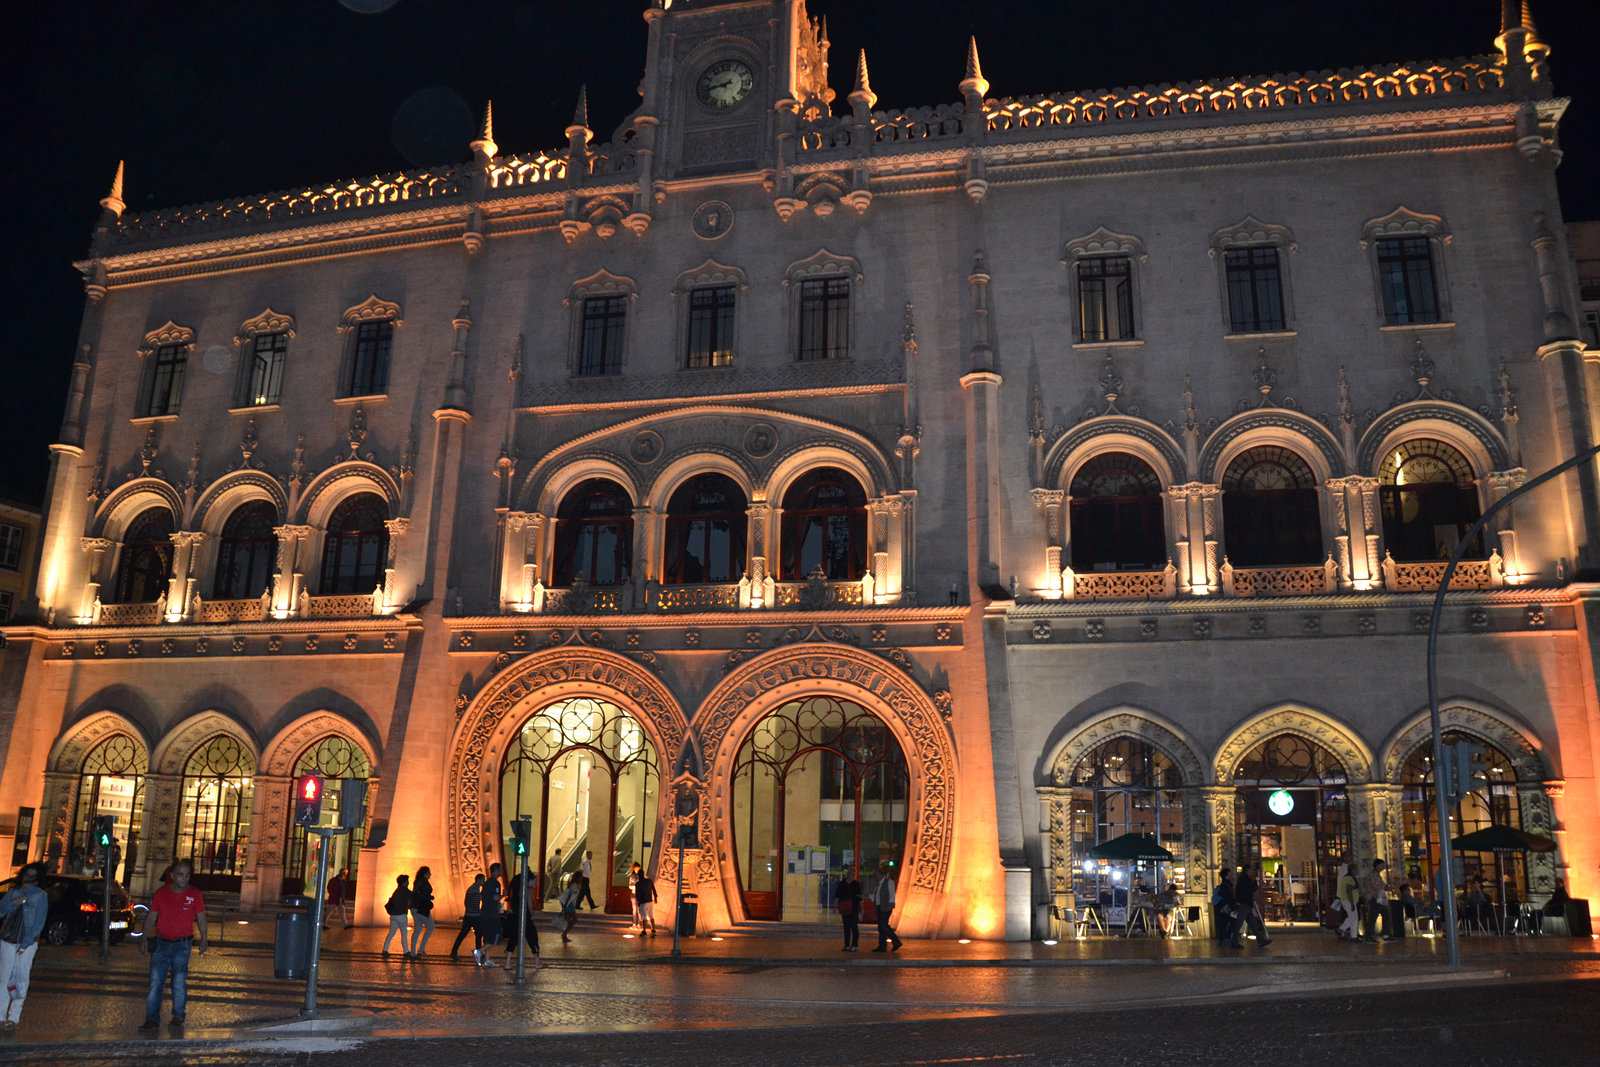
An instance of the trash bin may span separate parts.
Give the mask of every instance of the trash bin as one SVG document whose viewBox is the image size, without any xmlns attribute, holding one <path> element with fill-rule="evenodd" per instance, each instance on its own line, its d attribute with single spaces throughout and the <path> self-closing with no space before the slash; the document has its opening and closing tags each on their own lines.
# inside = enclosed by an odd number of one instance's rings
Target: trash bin
<svg viewBox="0 0 1600 1067">
<path fill-rule="evenodd" d="M 694 936 L 696 930 L 698 911 L 697 893 L 684 893 L 679 902 L 677 912 L 677 930 L 681 936 Z"/>
<path fill-rule="evenodd" d="M 274 977 L 292 979 L 306 977 L 309 969 L 312 937 L 312 917 L 302 908 L 281 913 L 276 918 L 274 953 Z"/>
</svg>

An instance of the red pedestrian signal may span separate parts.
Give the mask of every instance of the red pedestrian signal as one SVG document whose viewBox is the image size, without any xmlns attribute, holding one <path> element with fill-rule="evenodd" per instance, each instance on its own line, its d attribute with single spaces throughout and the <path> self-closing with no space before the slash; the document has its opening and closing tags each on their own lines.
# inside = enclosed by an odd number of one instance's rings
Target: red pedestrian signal
<svg viewBox="0 0 1600 1067">
<path fill-rule="evenodd" d="M 317 825 L 320 819 L 324 780 L 320 775 L 303 775 L 296 781 L 294 822 L 307 827 Z"/>
</svg>

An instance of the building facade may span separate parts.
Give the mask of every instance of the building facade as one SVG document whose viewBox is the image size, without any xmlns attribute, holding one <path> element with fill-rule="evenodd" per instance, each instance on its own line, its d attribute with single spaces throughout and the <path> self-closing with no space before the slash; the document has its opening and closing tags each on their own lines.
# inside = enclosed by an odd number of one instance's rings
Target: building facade
<svg viewBox="0 0 1600 1067">
<path fill-rule="evenodd" d="M 830 881 L 846 866 L 897 870 L 903 933 L 1018 938 L 1042 932 L 1049 909 L 1101 891 L 1088 848 L 1126 831 L 1157 834 L 1187 892 L 1205 894 L 1218 864 L 1264 858 L 1284 918 L 1326 897 L 1336 856 L 1383 857 L 1426 878 L 1435 859 L 1424 662 L 1428 615 L 1449 555 L 1470 542 L 1445 601 L 1439 661 L 1445 730 L 1471 747 L 1475 781 L 1454 812 L 1458 827 L 1508 823 L 1557 838 L 1560 851 L 1493 869 L 1526 894 L 1600 891 L 1595 680 L 1600 497 L 1593 463 L 1470 528 L 1529 478 L 1594 445 L 1600 380 L 1577 326 L 1578 290 L 1553 180 L 1560 113 L 1538 35 L 1513 11 L 1489 54 L 1461 60 L 1053 96 L 990 98 L 974 42 L 950 103 L 879 111 L 863 53 L 843 102 L 829 89 L 827 35 L 798 0 L 649 3 L 641 106 L 598 144 L 581 99 L 561 150 L 502 153 L 488 112 L 468 163 L 159 212 L 127 213 L 120 170 L 83 264 L 88 300 L 52 476 L 32 621 L 5 628 L 3 810 L 37 809 L 27 854 L 71 865 L 95 813 L 116 814 L 124 879 L 146 890 L 175 856 L 194 856 L 201 883 L 255 906 L 302 888 L 317 854 L 289 817 L 296 774 L 370 781 L 369 825 L 335 846 L 368 918 L 392 875 L 430 865 L 446 899 L 506 853 L 512 818 L 532 816 L 536 865 L 570 871 L 588 851 L 610 908 L 624 911 L 630 862 L 699 895 L 701 925 L 822 918 Z"/>
</svg>

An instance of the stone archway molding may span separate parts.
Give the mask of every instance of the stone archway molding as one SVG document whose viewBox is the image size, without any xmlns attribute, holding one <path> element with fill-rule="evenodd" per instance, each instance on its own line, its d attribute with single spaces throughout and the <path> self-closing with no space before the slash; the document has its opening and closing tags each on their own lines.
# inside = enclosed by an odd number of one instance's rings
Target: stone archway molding
<svg viewBox="0 0 1600 1067">
<path fill-rule="evenodd" d="M 1468 734 L 1494 746 L 1512 760 L 1518 783 L 1538 783 L 1547 779 L 1549 774 L 1539 750 L 1531 740 L 1533 732 L 1504 714 L 1471 703 L 1457 700 L 1443 702 L 1440 711 L 1442 731 Z M 1405 760 L 1421 745 L 1431 744 L 1432 732 L 1430 714 L 1424 709 L 1393 735 L 1384 748 L 1383 781 L 1399 785 L 1399 776 Z"/>
<path fill-rule="evenodd" d="M 669 689 L 647 669 L 620 654 L 583 646 L 570 646 L 528 655 L 497 675 L 464 709 L 452 738 L 446 792 L 447 853 L 452 875 L 466 883 L 477 873 L 487 871 L 483 841 L 493 831 L 500 765 L 526 711 L 575 696 L 610 700 L 640 723 L 656 750 L 664 769 L 675 765 L 688 733 L 687 721 Z M 663 788 L 663 813 L 669 797 Z"/>
<path fill-rule="evenodd" d="M 152 752 L 150 766 L 152 774 L 181 776 L 187 761 L 201 742 L 219 733 L 228 735 L 241 742 L 249 752 L 256 767 L 260 766 L 260 748 L 250 731 L 230 716 L 216 710 L 206 710 L 190 717 L 165 735 Z"/>
<path fill-rule="evenodd" d="M 286 777 L 293 773 L 294 762 L 310 743 L 324 736 L 337 735 L 350 741 L 363 751 L 372 769 L 371 777 L 378 777 L 380 763 L 376 748 L 358 725 L 332 711 L 320 710 L 300 717 L 280 731 L 266 747 L 259 771 L 263 775 Z"/>
<path fill-rule="evenodd" d="M 1146 710 L 1131 707 L 1111 710 L 1095 716 L 1081 724 L 1062 742 L 1045 765 L 1048 777 L 1046 784 L 1069 786 L 1071 770 L 1087 754 L 1106 741 L 1125 736 L 1147 741 L 1171 759 L 1179 767 L 1184 787 L 1206 785 L 1206 771 L 1189 740 L 1175 726 Z"/>
<path fill-rule="evenodd" d="M 1242 757 L 1257 745 L 1279 734 L 1292 734 L 1319 745 L 1334 754 L 1344 766 L 1349 784 L 1369 782 L 1375 759 L 1366 743 L 1350 729 L 1325 714 L 1299 706 L 1281 706 L 1260 712 L 1240 725 L 1219 748 L 1213 763 L 1215 782 L 1220 785 L 1233 785 L 1235 769 Z"/>
<path fill-rule="evenodd" d="M 64 731 L 53 747 L 46 765 L 46 771 L 77 776 L 88 753 L 100 742 L 117 733 L 125 733 L 136 741 L 149 756 L 150 746 L 143 730 L 135 722 L 118 712 L 109 709 L 92 714 Z"/>
<path fill-rule="evenodd" d="M 955 826 L 955 787 L 957 763 L 953 740 L 935 704 L 910 675 L 877 655 L 844 644 L 801 642 L 774 649 L 743 664 L 727 676 L 706 699 L 696 721 L 698 738 L 708 761 L 712 798 L 721 808 L 731 796 L 731 772 L 741 745 L 758 720 L 788 701 L 809 696 L 834 696 L 858 704 L 885 722 L 906 755 L 910 780 L 905 868 L 899 890 L 908 926 L 933 921 L 935 898 L 945 893 L 948 884 Z M 716 825 L 714 837 L 724 887 L 738 886 L 730 834 L 720 811 L 703 813 Z"/>
</svg>

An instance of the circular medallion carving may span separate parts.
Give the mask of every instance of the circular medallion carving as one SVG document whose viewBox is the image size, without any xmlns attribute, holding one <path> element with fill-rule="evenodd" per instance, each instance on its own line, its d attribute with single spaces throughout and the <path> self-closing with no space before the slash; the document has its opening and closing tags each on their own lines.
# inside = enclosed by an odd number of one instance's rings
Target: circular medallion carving
<svg viewBox="0 0 1600 1067">
<path fill-rule="evenodd" d="M 630 455 L 635 462 L 642 464 L 651 464 L 662 454 L 663 448 L 662 439 L 656 432 L 649 430 L 643 430 L 636 435 L 630 447 Z"/>
<path fill-rule="evenodd" d="M 699 237 L 707 240 L 720 238 L 731 230 L 734 220 L 733 212 L 730 205 L 721 201 L 708 201 L 697 209 L 692 219 L 693 232 Z"/>
<path fill-rule="evenodd" d="M 745 433 L 743 445 L 747 454 L 753 458 L 763 458 L 772 453 L 777 446 L 778 438 L 775 428 L 768 424 L 759 423 L 750 427 Z"/>
</svg>

